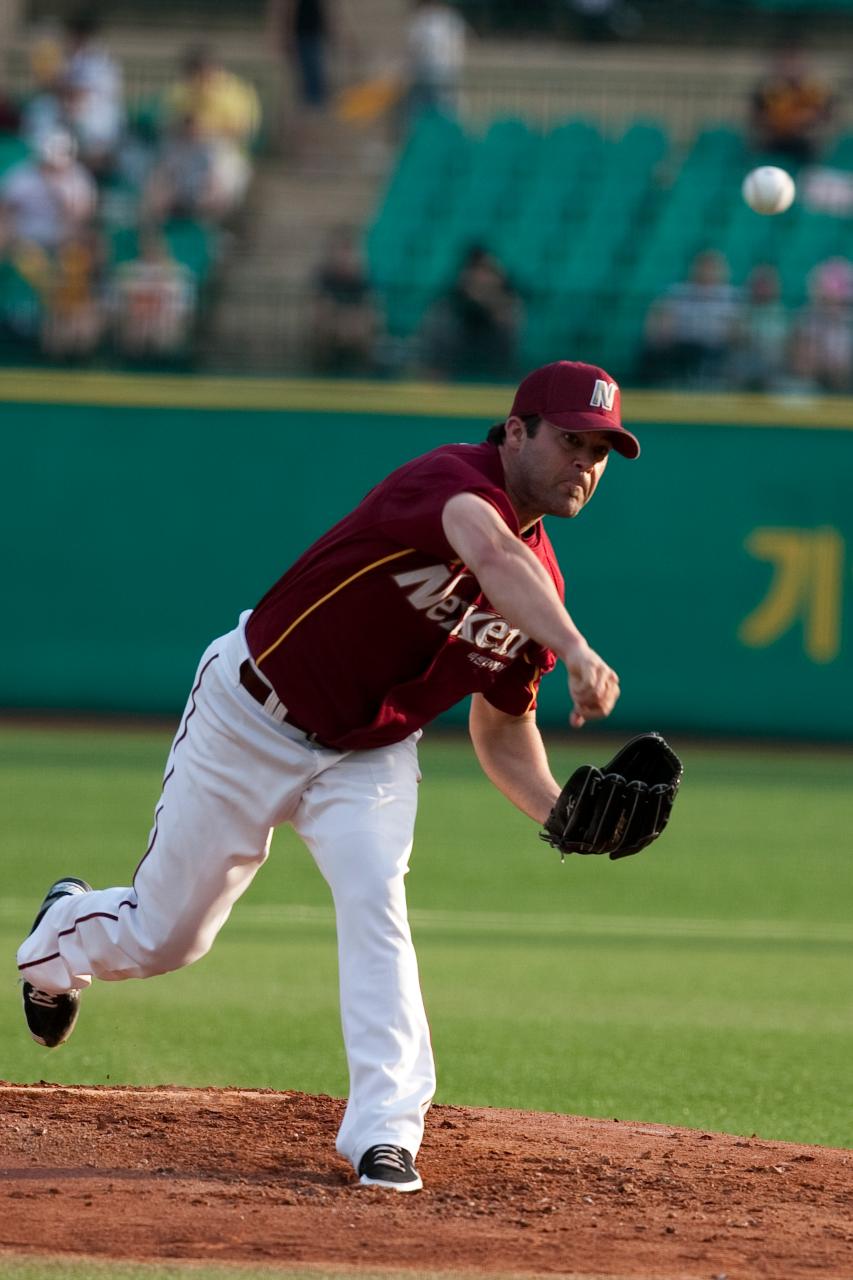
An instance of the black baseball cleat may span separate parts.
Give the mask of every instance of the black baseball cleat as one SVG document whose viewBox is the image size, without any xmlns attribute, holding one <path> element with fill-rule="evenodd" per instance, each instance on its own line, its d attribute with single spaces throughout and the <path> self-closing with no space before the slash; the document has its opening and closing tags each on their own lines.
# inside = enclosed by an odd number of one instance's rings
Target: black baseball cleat
<svg viewBox="0 0 853 1280">
<path fill-rule="evenodd" d="M 39 908 L 29 933 L 33 933 L 40 923 L 47 911 L 58 898 L 70 895 L 91 892 L 93 887 L 81 879 L 69 876 L 54 882 L 48 890 Z"/>
<path fill-rule="evenodd" d="M 40 990 L 24 979 L 22 993 L 24 1010 L 31 1036 L 38 1043 L 51 1049 L 65 1042 L 73 1031 L 79 1012 L 80 992 L 76 990 L 55 995 Z M 84 881 L 73 877 L 67 877 L 54 883 L 47 892 L 33 923 L 30 934 L 37 928 L 48 909 L 61 897 L 91 892 L 91 886 Z"/>
<path fill-rule="evenodd" d="M 369 1186 L 379 1186 L 402 1192 L 412 1192 L 422 1189 L 423 1183 L 415 1167 L 412 1155 L 403 1147 L 390 1144 L 378 1144 L 369 1148 L 362 1157 L 358 1169 L 361 1184 Z"/>
</svg>

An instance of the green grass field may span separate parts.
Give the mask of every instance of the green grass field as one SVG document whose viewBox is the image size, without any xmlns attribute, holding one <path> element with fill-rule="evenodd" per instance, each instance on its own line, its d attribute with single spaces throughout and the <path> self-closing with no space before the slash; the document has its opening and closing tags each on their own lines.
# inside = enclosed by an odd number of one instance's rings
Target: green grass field
<svg viewBox="0 0 853 1280">
<path fill-rule="evenodd" d="M 438 1101 L 538 1109 L 677 1124 L 836 1146 L 852 1146 L 848 1069 L 853 1058 L 853 863 L 849 850 L 852 753 L 706 748 L 678 742 L 687 766 L 683 791 L 669 830 L 656 846 L 625 862 L 575 858 L 561 862 L 482 776 L 466 741 L 435 734 L 421 745 L 425 780 L 408 894 L 439 1070 Z M 20 1011 L 13 954 L 49 882 L 60 874 L 80 874 L 97 885 L 126 884 L 145 845 L 170 734 L 161 730 L 49 729 L 10 726 L 0 729 L 0 843 L 5 891 L 0 908 L 0 938 L 7 961 L 0 1015 L 4 1078 L 18 1082 L 231 1084 L 345 1094 L 346 1076 L 338 1022 L 334 928 L 326 887 L 300 843 L 286 830 L 275 835 L 272 853 L 209 956 L 190 969 L 143 983 L 99 984 L 85 997 L 80 1026 L 69 1044 L 49 1054 L 28 1040 Z M 558 777 L 585 758 L 604 760 L 614 744 L 590 737 L 557 735 L 551 755 Z"/>
<path fill-rule="evenodd" d="M 170 1265 L 139 1263 L 99 1262 L 94 1260 L 40 1259 L 27 1259 L 0 1253 L 0 1267 L 5 1280 L 275 1280 L 279 1277 L 289 1280 L 343 1280 L 344 1276 L 355 1275 L 360 1280 L 447 1280 L 447 1272 L 419 1271 L 355 1271 L 329 1270 L 312 1267 L 308 1269 L 268 1267 L 251 1267 L 186 1263 Z M 479 1280 L 474 1273 L 454 1272 L 458 1280 Z M 525 1275 L 513 1273 L 511 1280 L 525 1280 Z M 490 1280 L 502 1280 L 502 1276 L 491 1274 Z"/>
</svg>

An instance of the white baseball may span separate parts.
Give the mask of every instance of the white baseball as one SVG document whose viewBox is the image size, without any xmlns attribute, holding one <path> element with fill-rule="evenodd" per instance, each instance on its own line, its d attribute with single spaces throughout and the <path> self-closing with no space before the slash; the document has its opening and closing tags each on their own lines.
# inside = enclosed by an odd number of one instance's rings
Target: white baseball
<svg viewBox="0 0 853 1280">
<path fill-rule="evenodd" d="M 792 177 L 783 169 L 773 166 L 761 166 L 751 171 L 743 180 L 742 191 L 744 200 L 755 212 L 765 215 L 774 215 L 786 211 L 791 205 L 794 199 L 796 190 Z"/>
</svg>

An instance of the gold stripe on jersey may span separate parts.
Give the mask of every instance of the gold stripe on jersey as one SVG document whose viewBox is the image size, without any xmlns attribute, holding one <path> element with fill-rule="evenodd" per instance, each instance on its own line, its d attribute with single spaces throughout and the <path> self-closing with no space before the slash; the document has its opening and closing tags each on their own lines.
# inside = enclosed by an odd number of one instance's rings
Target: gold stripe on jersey
<svg viewBox="0 0 853 1280">
<path fill-rule="evenodd" d="M 535 666 L 533 675 L 527 685 L 528 690 L 532 696 L 523 714 L 527 714 L 534 709 L 537 700 L 538 690 L 538 685 L 541 674 L 541 667 Z"/>
<path fill-rule="evenodd" d="M 258 666 L 277 649 L 280 644 L 290 635 L 297 626 L 317 608 L 328 600 L 349 584 L 371 570 L 391 561 L 413 552 L 415 548 L 408 548 L 390 554 L 363 567 L 351 575 L 307 608 L 299 617 L 294 620 L 272 645 L 267 648 L 260 656 L 254 659 L 255 665 Z"/>
</svg>

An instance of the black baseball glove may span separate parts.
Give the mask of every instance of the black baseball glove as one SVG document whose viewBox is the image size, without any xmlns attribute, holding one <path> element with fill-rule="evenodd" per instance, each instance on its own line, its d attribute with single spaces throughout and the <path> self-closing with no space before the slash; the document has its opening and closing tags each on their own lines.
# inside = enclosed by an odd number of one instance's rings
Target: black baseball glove
<svg viewBox="0 0 853 1280">
<path fill-rule="evenodd" d="M 562 853 L 608 854 L 613 860 L 637 853 L 658 837 L 666 826 L 680 783 L 683 771 L 681 761 L 658 733 L 646 733 L 633 738 L 601 769 L 588 765 L 579 767 L 567 781 L 539 836 Z"/>
</svg>

